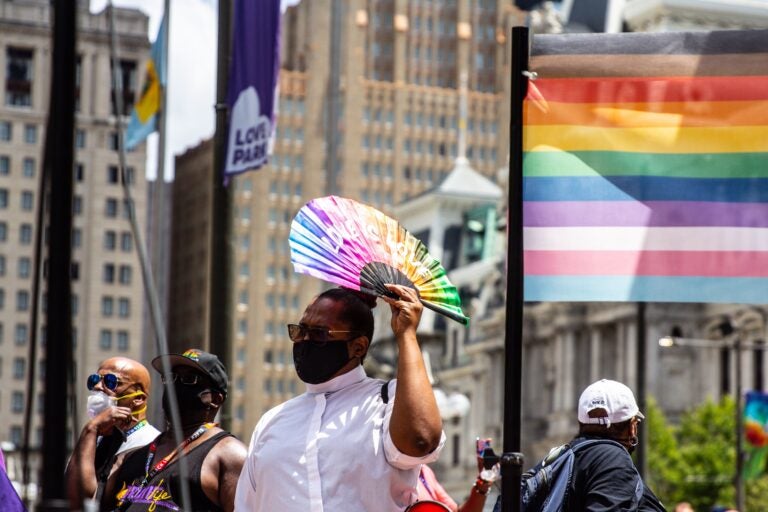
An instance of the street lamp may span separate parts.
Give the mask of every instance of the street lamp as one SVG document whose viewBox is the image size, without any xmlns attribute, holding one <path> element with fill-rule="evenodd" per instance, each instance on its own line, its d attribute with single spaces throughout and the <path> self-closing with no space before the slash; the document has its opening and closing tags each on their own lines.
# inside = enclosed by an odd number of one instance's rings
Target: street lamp
<svg viewBox="0 0 768 512">
<path fill-rule="evenodd" d="M 736 492 L 736 506 L 739 511 L 744 511 L 744 490 L 743 467 L 744 458 L 743 447 L 743 421 L 742 408 L 743 404 L 742 375 L 742 349 L 763 350 L 767 349 L 762 342 L 744 343 L 738 333 L 733 330 L 729 322 L 727 325 L 729 329 L 724 328 L 726 324 L 724 323 L 722 328 L 723 334 L 731 337 L 720 339 L 704 339 L 686 338 L 671 336 L 664 336 L 658 340 L 659 347 L 668 348 L 677 346 L 686 347 L 730 349 L 734 351 L 736 360 L 735 365 L 735 379 L 736 411 L 735 416 L 736 428 L 736 460 L 734 484 Z"/>
</svg>

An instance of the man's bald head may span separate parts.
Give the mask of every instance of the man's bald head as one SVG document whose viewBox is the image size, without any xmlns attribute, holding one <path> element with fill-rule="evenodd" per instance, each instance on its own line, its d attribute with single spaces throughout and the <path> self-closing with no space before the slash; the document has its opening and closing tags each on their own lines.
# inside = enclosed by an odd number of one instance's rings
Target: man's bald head
<svg viewBox="0 0 768 512">
<path fill-rule="evenodd" d="M 119 395 L 124 393 L 126 389 L 133 389 L 142 391 L 149 395 L 151 381 L 149 373 L 146 367 L 137 361 L 124 357 L 113 357 L 103 361 L 99 366 L 98 374 L 103 375 L 107 373 L 112 373 L 118 378 L 119 384 L 115 391 Z"/>
</svg>

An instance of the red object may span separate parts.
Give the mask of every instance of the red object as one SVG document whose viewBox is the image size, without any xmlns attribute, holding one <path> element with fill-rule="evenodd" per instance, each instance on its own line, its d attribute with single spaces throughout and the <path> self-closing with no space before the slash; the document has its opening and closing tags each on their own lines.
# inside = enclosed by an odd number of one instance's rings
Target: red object
<svg viewBox="0 0 768 512">
<path fill-rule="evenodd" d="M 434 501 L 419 501 L 408 507 L 404 512 L 450 512 L 450 509 L 444 505 L 438 502 Z"/>
</svg>

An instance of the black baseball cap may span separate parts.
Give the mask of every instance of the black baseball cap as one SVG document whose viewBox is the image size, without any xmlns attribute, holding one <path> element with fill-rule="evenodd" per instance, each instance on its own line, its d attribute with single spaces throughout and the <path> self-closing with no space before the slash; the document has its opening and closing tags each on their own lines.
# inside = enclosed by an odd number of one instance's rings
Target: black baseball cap
<svg viewBox="0 0 768 512">
<path fill-rule="evenodd" d="M 211 379 L 215 387 L 219 390 L 226 396 L 228 388 L 228 376 L 224 366 L 217 356 L 199 349 L 188 349 L 182 354 L 167 354 L 171 368 L 179 366 L 188 366 L 205 374 Z M 156 370 L 162 374 L 163 370 L 162 365 L 162 356 L 158 356 L 152 360 L 152 365 Z"/>
</svg>

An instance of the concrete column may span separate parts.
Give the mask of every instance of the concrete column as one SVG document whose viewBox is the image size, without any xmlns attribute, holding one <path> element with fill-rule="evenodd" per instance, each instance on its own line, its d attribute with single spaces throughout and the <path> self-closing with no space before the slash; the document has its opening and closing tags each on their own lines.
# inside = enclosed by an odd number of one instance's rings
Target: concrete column
<svg viewBox="0 0 768 512">
<path fill-rule="evenodd" d="M 601 340 L 601 334 L 598 326 L 594 326 L 590 331 L 590 381 L 593 382 L 601 378 L 600 372 Z"/>
<path fill-rule="evenodd" d="M 562 383 L 561 392 L 562 397 L 561 401 L 562 411 L 571 412 L 575 407 L 575 393 L 574 351 L 575 337 L 573 331 L 567 331 L 563 336 L 563 347 L 561 363 L 561 379 Z"/>
</svg>

